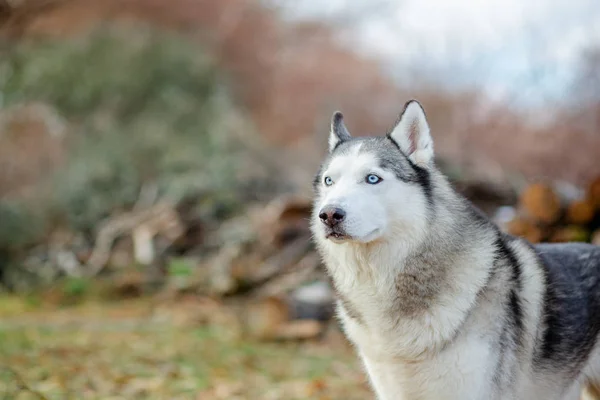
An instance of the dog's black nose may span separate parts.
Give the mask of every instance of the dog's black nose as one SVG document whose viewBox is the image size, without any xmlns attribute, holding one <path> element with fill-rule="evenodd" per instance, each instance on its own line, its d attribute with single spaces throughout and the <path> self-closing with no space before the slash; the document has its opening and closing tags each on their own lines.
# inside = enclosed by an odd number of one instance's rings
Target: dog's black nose
<svg viewBox="0 0 600 400">
<path fill-rule="evenodd" d="M 339 208 L 333 207 L 325 207 L 320 211 L 319 217 L 323 223 L 330 227 L 333 227 L 343 221 L 346 215 L 345 211 Z"/>
</svg>

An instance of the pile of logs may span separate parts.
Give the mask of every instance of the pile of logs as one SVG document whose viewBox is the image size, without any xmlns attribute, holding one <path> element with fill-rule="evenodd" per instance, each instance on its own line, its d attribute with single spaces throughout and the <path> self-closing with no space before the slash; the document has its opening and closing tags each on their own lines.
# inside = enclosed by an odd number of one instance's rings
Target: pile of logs
<svg viewBox="0 0 600 400">
<path fill-rule="evenodd" d="M 518 203 L 516 216 L 506 224 L 505 229 L 511 234 L 523 237 L 534 243 L 545 242 L 590 242 L 600 245 L 600 176 L 590 182 L 583 195 L 575 200 L 561 198 L 558 191 L 550 185 L 542 183 L 536 183 L 529 186 L 521 193 Z"/>
<path fill-rule="evenodd" d="M 99 229 L 93 250 L 82 260 L 62 264 L 75 266 L 66 271 L 73 275 L 77 272 L 89 276 L 119 274 L 118 264 L 127 265 L 133 260 L 138 265 L 164 264 L 161 287 L 162 294 L 181 296 L 192 295 L 234 305 L 238 312 L 238 319 L 248 335 L 267 340 L 301 339 L 319 336 L 325 332 L 333 315 L 334 296 L 311 239 L 310 222 L 312 204 L 309 196 L 281 196 L 266 205 L 259 204 L 237 217 L 211 225 L 203 222 L 200 230 L 196 229 L 194 220 L 174 206 L 160 202 L 109 218 Z M 568 200 L 550 185 L 540 183 L 531 185 L 522 192 L 517 202 L 515 217 L 501 226 L 510 233 L 527 238 L 532 242 L 552 242 L 585 241 L 600 244 L 600 177 L 589 184 L 583 196 L 576 200 Z M 114 279 L 120 291 L 131 292 L 131 288 L 142 287 L 148 279 L 139 272 Z M 124 252 L 130 255 L 119 263 L 117 255 Z M 479 195 L 469 197 L 477 203 Z M 152 267 L 141 271 L 153 271 Z M 175 266 L 178 272 L 171 271 Z"/>
<path fill-rule="evenodd" d="M 247 213 L 221 224 L 217 232 L 207 235 L 210 239 L 205 245 L 217 249 L 212 256 L 198 261 L 194 271 L 195 276 L 188 280 L 184 291 L 219 299 L 233 306 L 245 333 L 257 339 L 272 340 L 308 339 L 319 336 L 326 331 L 332 318 L 334 297 L 322 267 L 320 258 L 312 245 L 310 227 L 311 199 L 303 196 L 283 196 L 275 199 L 266 206 L 258 206 Z"/>
</svg>

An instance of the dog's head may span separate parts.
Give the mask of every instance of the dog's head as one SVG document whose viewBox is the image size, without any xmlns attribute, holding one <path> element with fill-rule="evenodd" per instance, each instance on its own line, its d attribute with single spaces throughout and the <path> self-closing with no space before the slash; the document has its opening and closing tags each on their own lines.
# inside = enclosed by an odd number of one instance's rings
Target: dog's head
<svg viewBox="0 0 600 400">
<path fill-rule="evenodd" d="M 313 234 L 320 241 L 367 243 L 389 238 L 419 236 L 426 226 L 432 200 L 432 190 L 431 173 L 434 167 L 433 145 L 424 110 L 416 100 L 407 102 L 393 129 L 383 137 L 352 137 L 345 126 L 340 111 L 333 114 L 329 139 L 329 153 L 314 181 L 315 196 L 312 223 Z"/>
</svg>

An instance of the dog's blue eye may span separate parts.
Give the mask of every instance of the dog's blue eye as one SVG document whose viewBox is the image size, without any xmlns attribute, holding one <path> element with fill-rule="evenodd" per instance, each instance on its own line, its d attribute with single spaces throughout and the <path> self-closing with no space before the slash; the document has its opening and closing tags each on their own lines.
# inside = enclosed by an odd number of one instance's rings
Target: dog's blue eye
<svg viewBox="0 0 600 400">
<path fill-rule="evenodd" d="M 331 186 L 333 183 L 333 179 L 328 176 L 324 178 L 324 182 L 326 186 Z"/>
<path fill-rule="evenodd" d="M 366 178 L 366 182 L 370 184 L 376 184 L 382 181 L 382 178 L 374 174 L 368 174 Z"/>
</svg>

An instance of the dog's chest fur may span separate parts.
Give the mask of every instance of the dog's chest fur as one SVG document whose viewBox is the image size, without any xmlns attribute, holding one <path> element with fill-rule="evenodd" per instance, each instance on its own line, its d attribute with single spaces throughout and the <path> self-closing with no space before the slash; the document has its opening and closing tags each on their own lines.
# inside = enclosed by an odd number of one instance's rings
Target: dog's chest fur
<svg viewBox="0 0 600 400">
<path fill-rule="evenodd" d="M 386 388 L 378 396 L 386 400 L 385 393 L 403 393 L 411 399 L 435 398 L 442 391 L 448 393 L 448 388 L 469 380 L 468 387 L 456 387 L 451 391 L 462 400 L 478 392 L 471 382 L 490 382 L 481 375 L 489 372 L 475 367 L 493 356 L 484 339 L 489 328 L 478 319 L 478 325 L 456 340 L 458 329 L 464 332 L 471 308 L 481 294 L 479 290 L 488 280 L 488 270 L 479 266 L 493 263 L 493 254 L 483 248 L 493 239 L 484 236 L 467 251 L 445 254 L 418 252 L 419 256 L 402 256 L 410 252 L 409 248 L 396 248 L 393 254 L 386 247 L 358 250 L 350 246 L 339 246 L 324 251 L 327 264 L 339 297 L 338 312 L 347 336 L 356 346 L 376 389 Z M 473 251 L 480 244 L 482 251 Z"/>
</svg>

